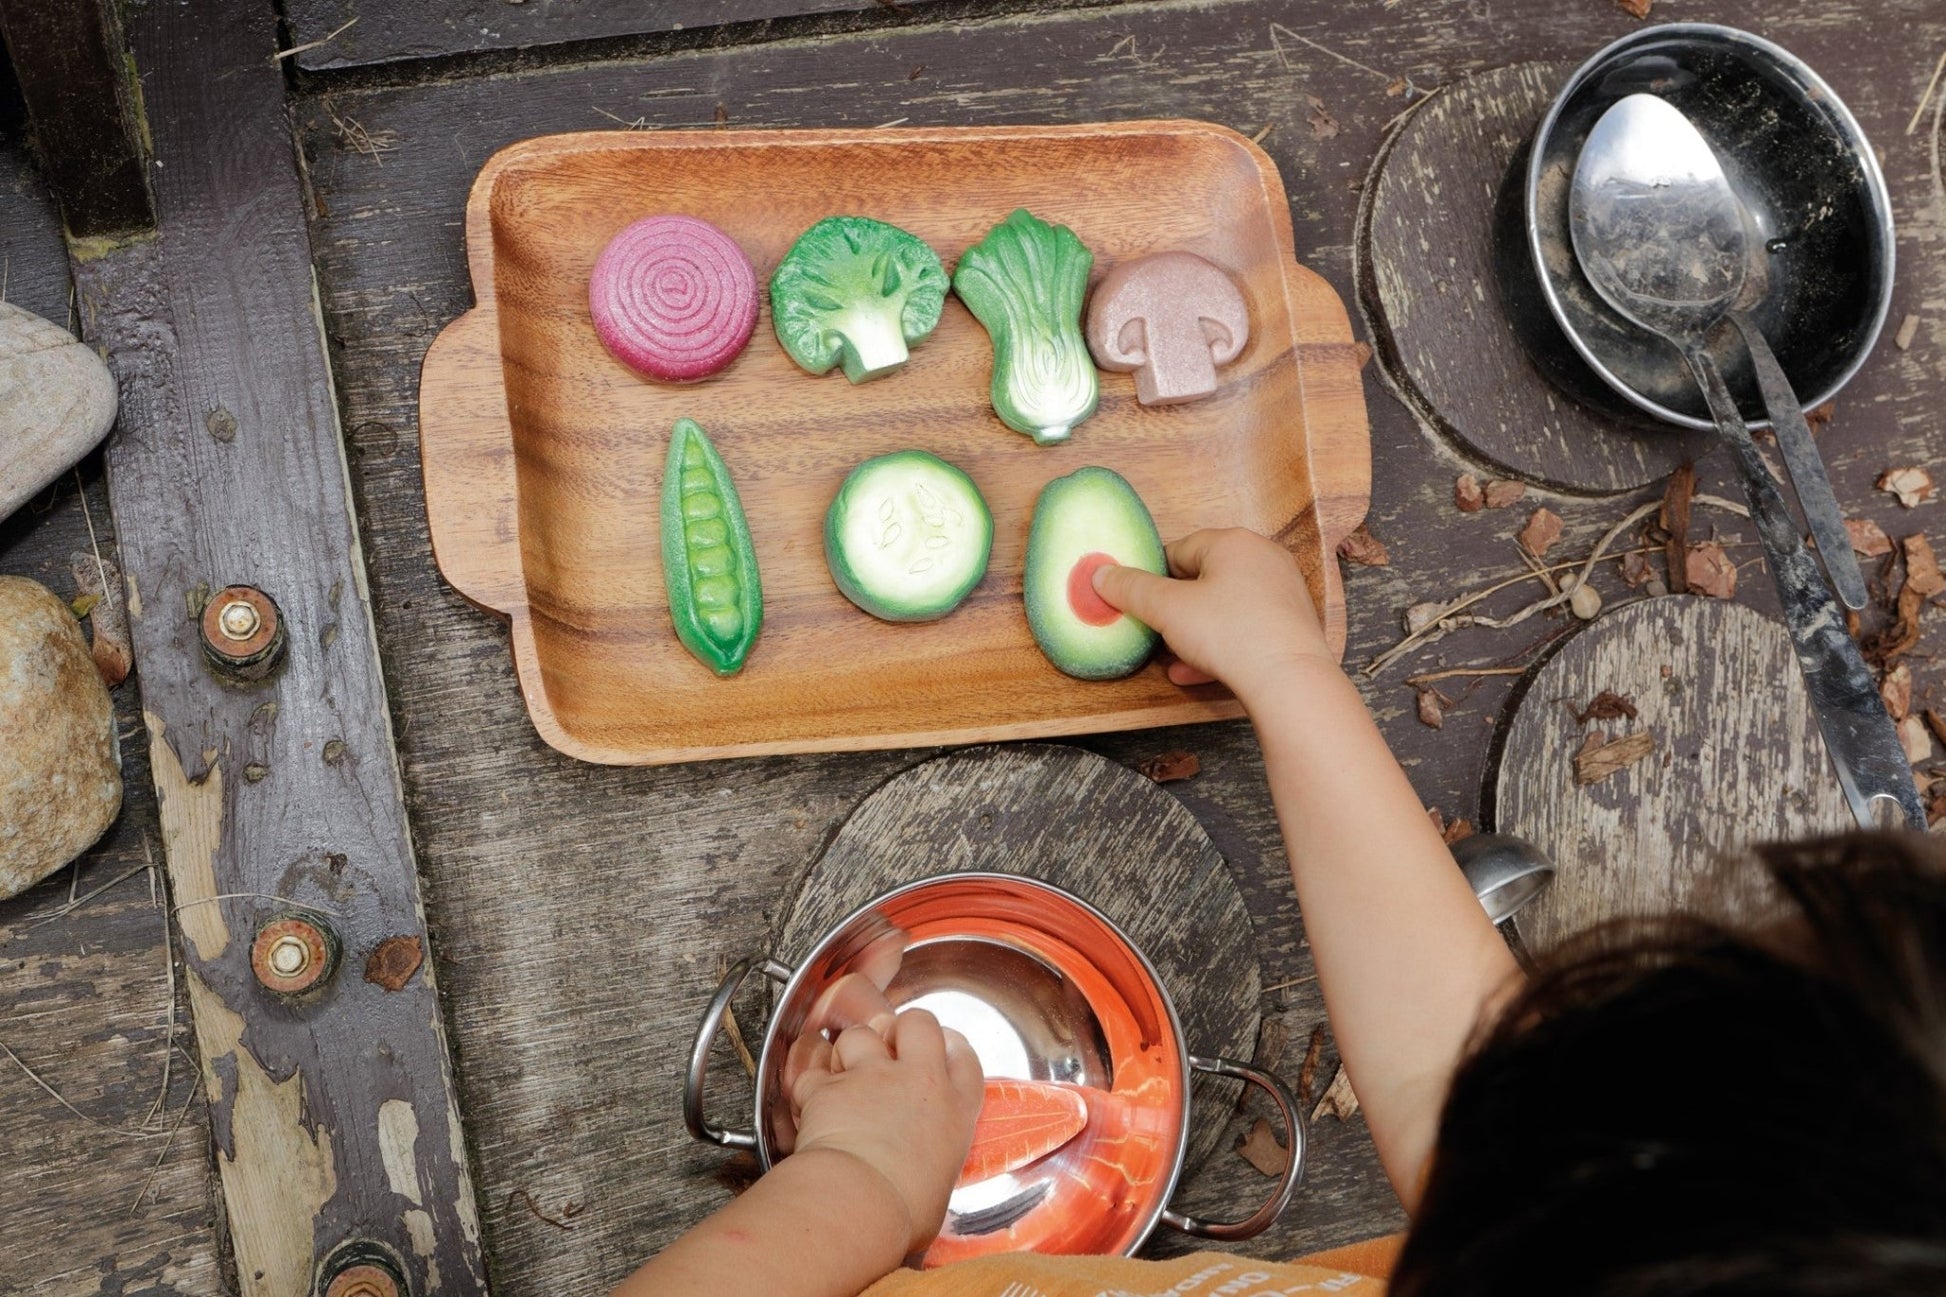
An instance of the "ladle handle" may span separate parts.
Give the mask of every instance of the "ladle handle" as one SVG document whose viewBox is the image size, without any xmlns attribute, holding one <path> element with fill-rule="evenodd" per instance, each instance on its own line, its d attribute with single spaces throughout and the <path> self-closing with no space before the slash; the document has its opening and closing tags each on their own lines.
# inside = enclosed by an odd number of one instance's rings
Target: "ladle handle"
<svg viewBox="0 0 1946 1297">
<path fill-rule="evenodd" d="M 1740 312 L 1731 316 L 1744 339 L 1781 454 L 1826 570 L 1841 602 L 1849 609 L 1862 609 L 1868 601 L 1864 578 L 1847 533 L 1831 482 L 1814 440 L 1800 402 L 1762 332 L 1750 317 Z"/>
<path fill-rule="evenodd" d="M 1289 1158 L 1273 1196 L 1247 1219 L 1234 1222 L 1209 1222 L 1171 1210 L 1163 1211 L 1162 1222 L 1187 1235 L 1221 1241 L 1240 1241 L 1256 1236 L 1273 1224 L 1288 1206 L 1303 1178 L 1306 1152 L 1306 1128 L 1293 1096 L 1277 1077 L 1262 1069 L 1219 1057 L 1207 1058 L 1191 1056 L 1188 1061 L 1192 1070 L 1241 1080 L 1264 1090 L 1276 1104 L 1289 1139 Z"/>
<path fill-rule="evenodd" d="M 1857 823 L 1867 829 L 1884 827 L 1874 803 L 1884 798 L 1896 804 L 1907 826 L 1924 832 L 1927 820 L 1905 753 L 1860 649 L 1847 630 L 1844 615 L 1809 553 L 1711 355 L 1700 344 L 1684 346 L 1684 354 L 1703 391 L 1721 435 L 1738 459 L 1745 496 L 1772 570 L 1784 618 L 1825 744 Z"/>
<path fill-rule="evenodd" d="M 788 978 L 790 970 L 768 959 L 747 958 L 734 963 L 725 974 L 700 1023 L 693 1043 L 683 1089 L 683 1117 L 689 1133 L 698 1140 L 731 1148 L 756 1150 L 760 1141 L 755 1131 L 728 1130 L 711 1125 L 704 1114 L 704 1093 L 711 1049 L 734 998 L 751 972 L 761 969 L 767 976 Z"/>
</svg>

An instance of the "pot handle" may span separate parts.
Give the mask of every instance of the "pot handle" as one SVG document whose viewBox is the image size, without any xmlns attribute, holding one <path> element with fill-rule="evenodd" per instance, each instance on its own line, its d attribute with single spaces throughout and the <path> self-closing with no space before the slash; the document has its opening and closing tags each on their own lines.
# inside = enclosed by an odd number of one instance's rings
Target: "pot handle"
<svg viewBox="0 0 1946 1297">
<path fill-rule="evenodd" d="M 757 969 L 776 980 L 788 980 L 791 970 L 771 959 L 745 958 L 732 965 L 725 974 L 700 1023 L 693 1043 L 683 1089 L 683 1116 L 688 1131 L 697 1140 L 731 1148 L 756 1150 L 759 1140 L 754 1130 L 745 1131 L 722 1129 L 709 1123 L 704 1113 L 703 1098 L 711 1048 L 734 998 L 750 973 Z"/>
<path fill-rule="evenodd" d="M 1191 1236 L 1221 1241 L 1238 1241 L 1254 1237 L 1274 1223 L 1288 1206 L 1302 1180 L 1306 1154 L 1306 1129 L 1293 1097 L 1281 1081 L 1267 1071 L 1227 1059 L 1190 1056 L 1191 1070 L 1238 1079 L 1263 1089 L 1276 1104 L 1288 1134 L 1291 1152 L 1285 1170 L 1273 1196 L 1249 1218 L 1234 1222 L 1205 1221 L 1166 1209 L 1161 1218 L 1166 1225 Z"/>
</svg>

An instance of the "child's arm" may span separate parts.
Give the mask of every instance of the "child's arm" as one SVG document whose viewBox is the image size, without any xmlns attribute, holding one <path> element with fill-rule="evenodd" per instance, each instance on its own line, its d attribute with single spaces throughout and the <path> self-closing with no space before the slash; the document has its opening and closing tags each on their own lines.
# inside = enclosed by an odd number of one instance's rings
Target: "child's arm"
<svg viewBox="0 0 1946 1297">
<path fill-rule="evenodd" d="M 688 1232 L 625 1280 L 612 1297 L 759 1292 L 776 1297 L 853 1297 L 930 1243 L 944 1217 L 948 1195 L 969 1148 L 982 1094 L 979 1061 L 957 1033 L 945 1033 L 925 1010 L 909 1010 L 889 1024 L 850 1027 L 798 1081 L 791 1097 L 797 1125 L 795 1149 L 745 1193 Z"/>
<path fill-rule="evenodd" d="M 1516 975 L 1515 962 L 1474 896 L 1353 687 L 1328 650 L 1299 570 L 1285 549 L 1248 531 L 1198 531 L 1167 548 L 1174 580 L 1127 568 L 1103 568 L 1094 579 L 1102 598 L 1163 634 L 1177 659 L 1168 672 L 1179 685 L 1221 679 L 1243 701 L 1256 729 L 1327 1011 L 1387 1174 L 1409 1210 L 1414 1205 L 1448 1083 L 1477 1020 Z"/>
</svg>

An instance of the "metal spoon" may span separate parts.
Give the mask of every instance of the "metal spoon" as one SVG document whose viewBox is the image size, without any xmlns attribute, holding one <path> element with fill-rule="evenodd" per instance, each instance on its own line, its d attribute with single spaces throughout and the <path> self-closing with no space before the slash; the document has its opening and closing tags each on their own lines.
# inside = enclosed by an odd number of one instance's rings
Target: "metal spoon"
<svg viewBox="0 0 1946 1297">
<path fill-rule="evenodd" d="M 1879 799 L 1894 802 L 1911 828 L 1927 826 L 1911 770 L 1869 670 L 1721 376 L 1706 342 L 1739 297 L 1747 267 L 1743 211 L 1706 143 L 1674 108 L 1652 95 L 1636 94 L 1618 101 L 1599 120 L 1582 148 L 1570 192 L 1570 229 L 1577 258 L 1595 289 L 1620 313 L 1677 346 L 1698 381 L 1722 438 L 1738 460 L 1747 501 L 1771 567 L 1786 623 L 1826 745 L 1855 817 L 1862 826 L 1879 827 Z"/>
</svg>

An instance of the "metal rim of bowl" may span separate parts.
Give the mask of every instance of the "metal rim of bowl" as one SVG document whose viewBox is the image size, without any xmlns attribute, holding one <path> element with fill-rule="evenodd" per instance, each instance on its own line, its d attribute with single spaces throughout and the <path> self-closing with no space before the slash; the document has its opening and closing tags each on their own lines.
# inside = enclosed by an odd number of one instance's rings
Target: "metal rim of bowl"
<svg viewBox="0 0 1946 1297">
<path fill-rule="evenodd" d="M 1616 376 L 1587 344 L 1568 317 L 1547 266 L 1538 222 L 1537 199 L 1546 153 L 1543 146 L 1550 137 L 1565 106 L 1582 87 L 1617 54 L 1648 42 L 1693 36 L 1749 47 L 1775 63 L 1813 98 L 1823 101 L 1860 159 L 1874 213 L 1886 233 L 1881 265 L 1883 286 L 1872 319 L 1853 358 L 1824 392 L 1802 402 L 1808 410 L 1829 401 L 1850 382 L 1875 348 L 1889 313 L 1896 266 L 1896 231 L 1889 195 L 1876 154 L 1856 119 L 1839 96 L 1808 64 L 1776 43 L 1741 29 L 1713 23 L 1666 23 L 1632 32 L 1606 45 L 1577 67 L 1551 102 L 1533 136 L 1524 185 L 1523 204 L 1526 242 L 1547 308 L 1569 343 L 1596 375 L 1623 398 L 1659 420 L 1692 429 L 1714 430 L 1713 421 L 1680 413 L 1646 397 Z M 1768 427 L 1767 420 L 1746 420 L 1751 428 Z"/>
<path fill-rule="evenodd" d="M 1124 1255 L 1133 1255 L 1161 1222 L 1180 1183 L 1188 1151 L 1191 1118 L 1192 1054 L 1172 995 L 1144 951 L 1112 919 L 1083 898 L 1054 885 L 1024 875 L 975 870 L 946 873 L 904 884 L 864 903 L 835 923 L 797 963 L 777 995 L 758 1055 L 753 1113 L 759 1163 L 766 1172 L 773 1166 L 770 1132 L 764 1117 L 766 1083 L 774 1060 L 785 1006 L 794 996 L 804 994 L 807 975 L 853 926 L 887 904 L 943 883 L 1000 883 L 1040 892 L 1054 902 L 1069 904 L 1099 924 L 1116 939 L 1137 964 L 1162 1007 L 1177 1046 L 1180 1119 L 1168 1176 L 1156 1186 L 1153 1201 L 1145 1208 L 1143 1224 L 1126 1245 Z"/>
</svg>

